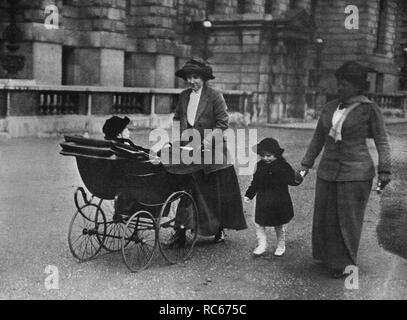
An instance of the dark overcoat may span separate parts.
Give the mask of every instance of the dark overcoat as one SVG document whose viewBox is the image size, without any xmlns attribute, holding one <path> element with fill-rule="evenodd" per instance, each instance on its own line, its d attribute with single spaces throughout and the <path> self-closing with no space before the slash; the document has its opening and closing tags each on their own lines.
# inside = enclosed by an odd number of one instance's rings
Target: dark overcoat
<svg viewBox="0 0 407 320">
<path fill-rule="evenodd" d="M 224 169 L 233 165 L 229 160 L 226 142 L 223 136 L 223 131 L 227 129 L 229 125 L 229 116 L 227 112 L 227 106 L 222 94 L 218 91 L 204 84 L 202 90 L 194 122 L 192 128 L 197 130 L 200 135 L 202 145 L 207 149 L 211 149 L 211 161 L 204 163 L 203 168 L 205 174 Z M 186 89 L 180 93 L 173 120 L 180 122 L 180 133 L 182 134 L 185 130 L 191 128 L 187 121 L 187 109 L 192 89 Z M 206 130 L 213 130 L 211 135 Z"/>
<path fill-rule="evenodd" d="M 359 102 L 360 104 L 353 110 L 348 115 L 343 124 L 342 131 L 342 141 L 336 142 L 329 134 L 332 124 L 333 115 L 339 103 L 339 100 L 334 100 L 330 102 L 324 107 L 311 142 L 305 155 L 301 163 L 304 167 L 312 168 L 315 160 L 324 147 L 324 151 L 317 172 L 318 177 L 327 181 L 366 181 L 372 179 L 375 175 L 374 164 L 370 155 L 366 142 L 366 138 L 373 138 L 378 152 L 378 172 L 390 173 L 390 153 L 388 141 L 383 118 L 379 106 L 364 96 L 357 96 L 350 99 L 349 103 Z"/>
<path fill-rule="evenodd" d="M 291 166 L 282 158 L 274 161 L 269 164 L 261 160 L 257 164 L 257 168 L 254 174 L 251 184 L 246 193 L 246 197 L 252 199 L 257 195 L 256 201 L 255 218 L 255 222 L 262 226 L 279 226 L 287 223 L 293 218 L 294 214 L 292 201 L 288 189 L 288 185 L 299 185 L 295 181 L 295 173 Z"/>
</svg>

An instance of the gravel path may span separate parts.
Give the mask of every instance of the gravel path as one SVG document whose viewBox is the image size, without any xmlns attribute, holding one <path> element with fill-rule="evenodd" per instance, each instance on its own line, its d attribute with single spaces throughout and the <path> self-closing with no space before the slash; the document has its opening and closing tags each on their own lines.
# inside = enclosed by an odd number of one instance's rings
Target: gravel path
<svg viewBox="0 0 407 320">
<path fill-rule="evenodd" d="M 254 228 L 252 222 L 253 204 L 243 205 L 250 228 L 241 232 L 228 231 L 226 243 L 214 245 L 207 239 L 200 240 L 190 261 L 180 265 L 169 265 L 157 256 L 148 270 L 132 275 L 122 262 L 120 254 L 103 254 L 90 262 L 78 263 L 70 253 L 67 243 L 67 233 L 70 220 L 74 212 L 73 193 L 76 187 L 82 184 L 74 158 L 59 156 L 61 138 L 47 139 L 16 139 L 0 141 L 0 299 L 233 299 L 407 299 L 407 261 L 383 250 L 377 243 L 376 228 L 379 216 L 380 199 L 377 194 L 372 193 L 366 215 L 359 255 L 359 289 L 351 290 L 345 288 L 344 280 L 332 280 L 320 266 L 314 264 L 311 257 L 311 228 L 315 175 L 314 169 L 301 186 L 290 188 L 295 208 L 295 217 L 288 227 L 287 250 L 285 257 L 276 258 L 271 255 L 276 243 L 274 233 L 269 229 L 269 252 L 264 258 L 252 258 L 251 252 L 255 244 Z M 266 136 L 275 136 L 286 150 L 285 156 L 293 166 L 297 166 L 312 135 L 312 131 L 261 128 L 257 131 L 259 140 Z M 57 266 L 59 273 L 59 290 L 46 290 L 44 283 L 47 276 L 45 270 L 48 265 Z M 140 131 L 133 134 L 132 138 L 137 143 L 147 146 L 148 132 Z M 239 180 L 243 193 L 249 184 L 251 177 L 240 175 Z"/>
</svg>

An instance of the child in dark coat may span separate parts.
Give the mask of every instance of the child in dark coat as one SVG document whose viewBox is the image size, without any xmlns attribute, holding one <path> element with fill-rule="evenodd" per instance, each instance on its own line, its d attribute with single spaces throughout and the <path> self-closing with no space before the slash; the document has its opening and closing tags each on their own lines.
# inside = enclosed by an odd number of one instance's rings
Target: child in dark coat
<svg viewBox="0 0 407 320">
<path fill-rule="evenodd" d="M 244 201 L 248 202 L 257 195 L 255 214 L 255 219 L 256 233 L 258 244 L 253 253 L 255 255 L 262 255 L 267 249 L 266 226 L 274 226 L 277 237 L 277 247 L 274 253 L 277 256 L 282 256 L 285 251 L 285 230 L 284 225 L 288 223 L 294 216 L 292 203 L 288 188 L 288 185 L 297 186 L 302 182 L 302 177 L 294 171 L 282 156 L 284 149 L 281 148 L 276 140 L 272 138 L 265 138 L 260 143 L 255 146 L 261 159 L 257 164 L 257 168 L 253 176 L 253 180 L 244 197 Z"/>
</svg>

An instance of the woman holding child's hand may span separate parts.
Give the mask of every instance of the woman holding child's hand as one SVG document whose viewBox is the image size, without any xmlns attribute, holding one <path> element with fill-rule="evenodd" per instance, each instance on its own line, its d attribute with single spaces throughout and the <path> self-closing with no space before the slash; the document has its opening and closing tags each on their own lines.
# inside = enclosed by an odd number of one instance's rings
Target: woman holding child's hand
<svg viewBox="0 0 407 320">
<path fill-rule="evenodd" d="M 372 182 L 375 175 L 375 168 L 366 143 L 366 138 L 373 138 L 379 155 L 378 172 L 381 189 L 390 182 L 390 152 L 383 118 L 379 106 L 362 94 L 365 89 L 369 70 L 358 63 L 351 61 L 341 66 L 335 73 L 338 85 L 339 98 L 328 103 L 323 109 L 310 145 L 301 163 L 302 167 L 299 173 L 305 176 L 324 147 L 324 151 L 317 172 L 312 237 L 313 258 L 320 262 L 325 263 L 332 273 L 332 277 L 337 278 L 343 277 L 345 268 L 350 265 L 356 265 L 356 260 L 361 234 L 365 210 L 372 187 Z"/>
</svg>

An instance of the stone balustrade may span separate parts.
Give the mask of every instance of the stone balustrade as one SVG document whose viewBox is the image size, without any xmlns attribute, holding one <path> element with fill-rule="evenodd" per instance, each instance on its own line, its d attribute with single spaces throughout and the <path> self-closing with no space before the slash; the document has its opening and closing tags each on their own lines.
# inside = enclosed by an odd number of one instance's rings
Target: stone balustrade
<svg viewBox="0 0 407 320">
<path fill-rule="evenodd" d="M 379 93 L 367 93 L 368 98 L 376 102 L 382 109 L 383 114 L 386 116 L 395 117 L 400 117 L 407 118 L 407 92 L 402 92 L 398 93 L 393 93 L 389 94 Z"/>
<path fill-rule="evenodd" d="M 399 91 L 401 92 L 389 93 L 378 93 L 366 92 L 364 93 L 368 98 L 376 103 L 382 110 L 383 115 L 390 118 L 407 118 L 407 91 Z M 323 104 L 328 101 L 332 100 L 338 97 L 336 94 L 324 95 L 325 94 L 316 95 L 316 91 L 312 92 L 307 92 L 307 102 L 308 108 L 313 109 L 316 118 L 322 110 Z"/>
<path fill-rule="evenodd" d="M 104 122 L 108 117 L 114 114 L 127 116 L 132 120 L 131 125 L 133 129 L 140 128 L 155 128 L 159 127 L 166 128 L 170 127 L 178 96 L 183 89 L 171 88 L 108 87 L 86 86 L 60 86 L 38 85 L 8 85 L 0 84 L 0 119 L 4 119 L 2 130 L 8 132 L 11 137 L 32 136 L 46 136 L 77 132 L 100 133 Z M 229 90 L 224 90 L 223 93 L 230 112 L 241 113 L 242 115 L 253 114 L 252 105 L 252 92 Z"/>
</svg>

